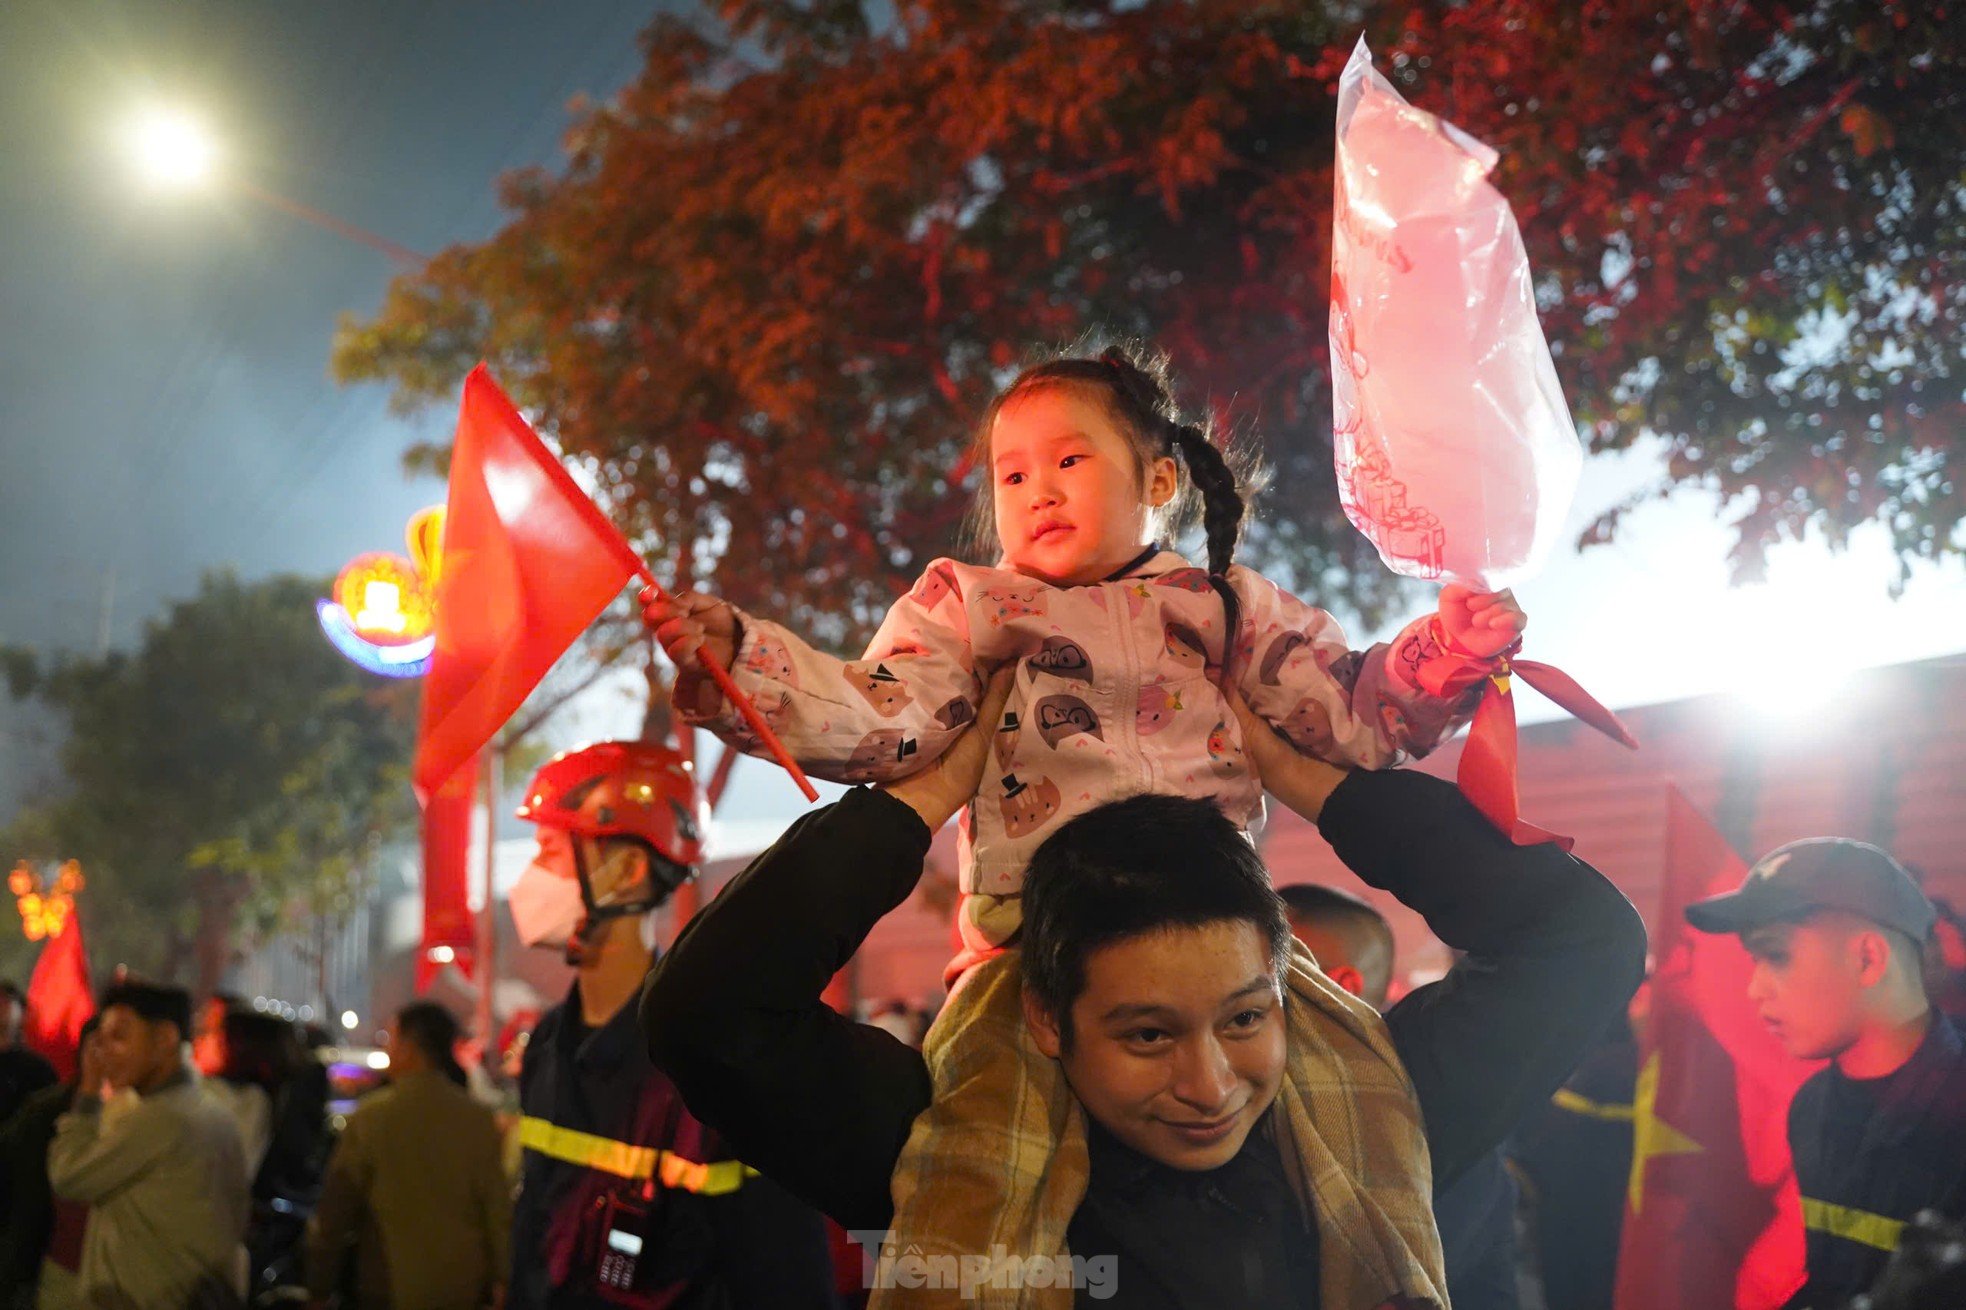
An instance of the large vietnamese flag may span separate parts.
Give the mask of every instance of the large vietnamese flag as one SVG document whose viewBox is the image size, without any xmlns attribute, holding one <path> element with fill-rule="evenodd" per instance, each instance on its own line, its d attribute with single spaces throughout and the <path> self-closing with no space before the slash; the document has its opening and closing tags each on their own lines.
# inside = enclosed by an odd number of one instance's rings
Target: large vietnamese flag
<svg viewBox="0 0 1966 1310">
<path fill-rule="evenodd" d="M 426 805 L 453 774 L 468 766 L 556 661 L 642 567 L 632 549 L 535 434 L 481 364 L 467 377 L 453 452 L 435 606 L 435 646 L 424 686 L 413 782 Z"/>
<path fill-rule="evenodd" d="M 1701 934 L 1687 925 L 1682 911 L 1689 902 L 1739 887 L 1747 866 L 1700 812 L 1676 788 L 1668 787 L 1667 860 L 1656 934 L 1651 1023 L 1642 1043 L 1634 1109 L 1634 1144 L 1615 1295 L 1616 1310 L 1772 1310 L 1794 1293 L 1804 1280 L 1804 1231 L 1786 1136 L 1788 1102 L 1814 1067 L 1786 1054 L 1746 998 L 1752 961 L 1736 937 Z"/>
<path fill-rule="evenodd" d="M 48 1060 L 64 1080 L 74 1077 L 82 1028 L 95 1011 L 80 917 L 72 908 L 58 933 L 46 940 L 31 976 L 26 995 L 26 1017 L 21 1036 L 25 1044 Z"/>
</svg>

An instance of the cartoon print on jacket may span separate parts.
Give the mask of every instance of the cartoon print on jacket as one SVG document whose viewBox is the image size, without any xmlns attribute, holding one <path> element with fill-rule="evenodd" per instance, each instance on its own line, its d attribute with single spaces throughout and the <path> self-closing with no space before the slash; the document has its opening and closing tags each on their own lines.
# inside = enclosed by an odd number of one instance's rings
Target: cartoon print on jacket
<svg viewBox="0 0 1966 1310">
<path fill-rule="evenodd" d="M 1395 647 L 1396 657 L 1409 679 L 1417 683 L 1419 668 L 1441 657 L 1444 652 L 1439 625 L 1429 623 Z"/>
<path fill-rule="evenodd" d="M 992 741 L 993 752 L 999 768 L 1009 771 L 1015 753 L 1015 749 L 1022 727 L 1018 712 L 1009 709 L 1005 714 Z"/>
<path fill-rule="evenodd" d="M 1021 838 L 1037 831 L 1058 813 L 1061 801 L 1059 789 L 1049 778 L 1040 777 L 1033 783 L 1024 782 L 1012 774 L 1002 779 L 1005 792 L 1000 804 L 1006 834 L 1014 838 Z"/>
<path fill-rule="evenodd" d="M 1313 697 L 1300 701 L 1279 725 L 1297 748 L 1305 753 L 1320 755 L 1329 750 L 1333 743 L 1332 725 L 1329 710 L 1321 701 Z"/>
<path fill-rule="evenodd" d="M 975 716 L 975 707 L 967 696 L 958 696 L 950 700 L 935 712 L 935 721 L 943 727 L 951 730 L 960 728 L 972 721 Z"/>
<path fill-rule="evenodd" d="M 799 685 L 791 651 L 787 643 L 769 633 L 760 633 L 755 642 L 749 644 L 742 666 L 746 672 L 763 679 L 781 682 L 794 689 Z"/>
<path fill-rule="evenodd" d="M 918 753 L 918 742 L 899 729 L 880 729 L 866 735 L 855 747 L 842 769 L 842 780 L 858 783 L 889 775 L 889 766 L 905 763 Z"/>
<path fill-rule="evenodd" d="M 1031 668 L 1049 672 L 1057 676 L 1089 682 L 1093 680 L 1092 664 L 1083 647 L 1070 639 L 1060 636 L 1045 638 L 1038 651 L 1029 656 L 1028 663 Z"/>
<path fill-rule="evenodd" d="M 1279 685 L 1282 666 L 1294 651 L 1309 644 L 1308 638 L 1302 632 L 1288 631 L 1277 636 L 1265 653 L 1259 671 L 1259 681 L 1266 686 Z"/>
<path fill-rule="evenodd" d="M 1064 738 L 1081 733 L 1103 740 L 1098 718 L 1090 706 L 1080 697 L 1064 694 L 1057 694 L 1041 698 L 1034 706 L 1038 733 L 1047 745 L 1055 749 Z"/>
<path fill-rule="evenodd" d="M 1001 625 L 1022 618 L 1043 616 L 1048 610 L 1048 600 L 1044 592 L 1008 587 L 986 587 L 978 594 L 994 625 Z"/>
<path fill-rule="evenodd" d="M 948 573 L 943 568 L 932 568 L 919 579 L 909 594 L 909 599 L 924 611 L 931 610 L 945 598 L 955 593 L 955 588 Z"/>
<path fill-rule="evenodd" d="M 1214 587 L 1209 575 L 1206 571 L 1196 568 L 1189 568 L 1170 572 L 1155 579 L 1155 585 L 1176 588 L 1198 594 L 1213 594 Z"/>
<path fill-rule="evenodd" d="M 1244 751 L 1241 743 L 1236 738 L 1227 720 L 1218 720 L 1207 738 L 1207 750 L 1211 768 L 1218 777 L 1227 778 L 1236 776 L 1244 771 Z"/>
<path fill-rule="evenodd" d="M 1145 738 L 1161 731 L 1183 707 L 1179 692 L 1171 692 L 1162 684 L 1151 684 L 1141 688 L 1136 716 L 1136 733 Z"/>
<path fill-rule="evenodd" d="M 1116 585 L 1112 590 L 1123 598 L 1128 619 L 1138 619 L 1152 595 L 1147 584 L 1135 581 Z M 1104 587 L 1086 588 L 1087 599 L 1103 612 L 1108 606 L 1108 589 Z"/>
<path fill-rule="evenodd" d="M 848 682 L 882 718 L 891 718 L 899 714 L 914 702 L 906 685 L 889 670 L 884 663 L 879 663 L 870 671 L 862 664 L 847 664 Z"/>
<path fill-rule="evenodd" d="M 1164 627 L 1164 649 L 1169 659 L 1184 669 L 1195 672 L 1203 671 L 1207 662 L 1207 651 L 1199 632 L 1190 625 L 1176 621 L 1170 621 Z"/>
</svg>

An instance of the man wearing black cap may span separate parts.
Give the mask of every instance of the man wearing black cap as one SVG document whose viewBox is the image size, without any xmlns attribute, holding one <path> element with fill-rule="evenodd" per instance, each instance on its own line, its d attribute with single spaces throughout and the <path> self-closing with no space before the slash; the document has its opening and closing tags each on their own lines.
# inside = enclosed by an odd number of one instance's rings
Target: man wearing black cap
<svg viewBox="0 0 1966 1310">
<path fill-rule="evenodd" d="M 1930 1005 L 1922 977 L 1922 948 L 1935 920 L 1935 910 L 1902 867 L 1874 845 L 1823 837 L 1782 845 L 1756 864 L 1739 890 L 1687 906 L 1687 920 L 1701 932 L 1738 934 L 1755 962 L 1748 995 L 1786 1049 L 1796 1057 L 1832 1061 L 1799 1088 L 1790 1109 L 1788 1130 L 1806 1231 L 1808 1282 L 1790 1306 L 1825 1310 L 1872 1286 L 1909 1219 L 1927 1208 L 1952 1218 L 1966 1217 L 1966 1059 L 1959 1031 Z"/>
</svg>

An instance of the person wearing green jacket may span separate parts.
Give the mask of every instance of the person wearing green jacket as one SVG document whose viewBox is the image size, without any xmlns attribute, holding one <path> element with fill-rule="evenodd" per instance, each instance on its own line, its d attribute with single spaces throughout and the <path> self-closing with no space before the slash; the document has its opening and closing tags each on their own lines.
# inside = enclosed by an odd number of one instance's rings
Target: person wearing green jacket
<svg viewBox="0 0 1966 1310">
<path fill-rule="evenodd" d="M 453 1052 L 459 1031 L 456 1019 L 440 1005 L 420 1000 L 400 1010 L 389 1036 L 390 1085 L 368 1096 L 352 1115 L 329 1160 L 324 1187 L 306 1236 L 307 1283 L 311 1302 L 320 1306 L 345 1289 L 344 1304 L 424 1310 L 477 1310 L 501 1301 L 508 1254 L 511 1195 L 501 1162 L 501 1140 L 491 1112 L 470 1097 Z"/>
</svg>

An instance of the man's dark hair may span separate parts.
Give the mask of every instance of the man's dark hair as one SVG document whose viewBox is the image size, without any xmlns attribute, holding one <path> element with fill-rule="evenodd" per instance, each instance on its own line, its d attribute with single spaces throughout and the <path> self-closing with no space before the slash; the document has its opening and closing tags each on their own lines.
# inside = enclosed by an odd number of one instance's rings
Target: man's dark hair
<svg viewBox="0 0 1966 1310">
<path fill-rule="evenodd" d="M 405 1006 L 397 1013 L 396 1024 L 400 1036 L 422 1053 L 433 1067 L 461 1086 L 466 1084 L 465 1072 L 453 1053 L 461 1029 L 457 1020 L 443 1005 L 428 1001 L 415 1001 Z"/>
<path fill-rule="evenodd" d="M 1363 999 L 1376 1009 L 1383 1008 L 1390 984 L 1395 952 L 1393 933 L 1385 917 L 1368 902 L 1343 890 L 1320 884 L 1296 884 L 1277 889 L 1291 919 L 1333 932 L 1343 943 L 1348 956 L 1343 962 L 1321 961 L 1326 966 L 1341 962 L 1357 970 L 1362 977 Z"/>
<path fill-rule="evenodd" d="M 235 1007 L 226 1010 L 221 1026 L 224 1045 L 224 1060 L 216 1075 L 232 1083 L 257 1085 L 275 1098 L 301 1063 L 298 1037 L 293 1025 L 278 1016 Z"/>
<path fill-rule="evenodd" d="M 1023 888 L 1022 958 L 1025 987 L 1057 1023 L 1063 1041 L 1072 1041 L 1071 1008 L 1085 986 L 1085 962 L 1092 952 L 1108 944 L 1157 931 L 1231 921 L 1251 923 L 1265 939 L 1273 970 L 1280 972 L 1288 956 L 1291 938 L 1283 906 L 1254 847 L 1212 801 L 1185 797 L 1145 794 L 1102 805 L 1065 823 L 1033 853 Z"/>
<path fill-rule="evenodd" d="M 185 989 L 169 985 L 134 982 L 124 982 L 113 986 L 104 993 L 98 1009 L 103 1012 L 120 1005 L 129 1009 L 147 1022 L 170 1022 L 176 1026 L 181 1040 L 190 1037 L 192 1008 L 189 994 Z"/>
</svg>

